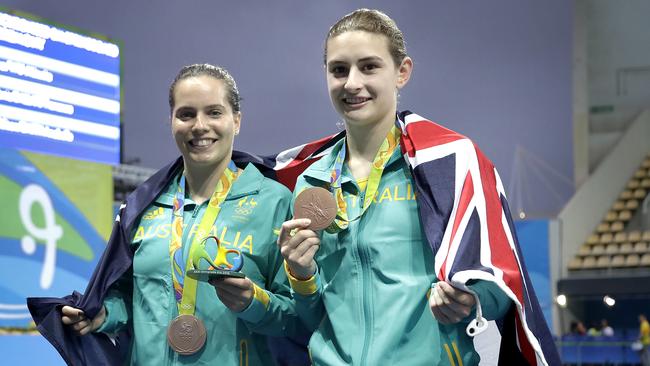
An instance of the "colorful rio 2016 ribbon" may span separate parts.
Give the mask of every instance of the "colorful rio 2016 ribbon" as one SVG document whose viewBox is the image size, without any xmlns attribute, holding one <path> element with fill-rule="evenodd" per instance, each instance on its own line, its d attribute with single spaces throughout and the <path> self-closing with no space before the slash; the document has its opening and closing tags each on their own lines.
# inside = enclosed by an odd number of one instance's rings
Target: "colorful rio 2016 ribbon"
<svg viewBox="0 0 650 366">
<path fill-rule="evenodd" d="M 325 231 L 335 233 L 345 229 L 348 227 L 349 222 L 359 219 L 372 203 L 379 186 L 380 181 L 386 164 L 399 144 L 401 132 L 397 126 L 393 126 L 382 143 L 374 159 L 368 179 L 367 185 L 363 197 L 363 206 L 360 214 L 355 218 L 349 220 L 347 210 L 347 204 L 343 196 L 341 184 L 342 167 L 346 157 L 346 144 L 343 143 L 335 161 L 334 168 L 331 174 L 330 185 L 333 190 L 337 205 L 337 215 L 333 223 Z"/>
<path fill-rule="evenodd" d="M 220 178 L 218 183 L 199 224 L 198 229 L 191 241 L 188 258 L 183 260 L 182 242 L 183 228 L 183 212 L 185 193 L 185 175 L 182 176 L 173 202 L 172 233 L 169 249 L 172 268 L 172 277 L 176 301 L 179 305 L 179 314 L 193 314 L 195 309 L 197 281 L 185 276 L 185 271 L 193 266 L 192 260 L 194 256 L 194 252 L 200 246 L 201 242 L 209 231 L 210 227 L 214 224 L 221 209 L 221 205 L 227 196 L 234 182 L 240 173 L 232 160 Z"/>
</svg>

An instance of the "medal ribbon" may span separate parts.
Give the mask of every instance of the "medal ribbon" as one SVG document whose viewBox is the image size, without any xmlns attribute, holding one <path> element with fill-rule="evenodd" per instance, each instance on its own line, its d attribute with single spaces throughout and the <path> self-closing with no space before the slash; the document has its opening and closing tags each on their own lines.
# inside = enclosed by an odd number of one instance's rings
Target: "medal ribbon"
<svg viewBox="0 0 650 366">
<path fill-rule="evenodd" d="M 337 207 L 337 215 L 333 223 L 326 230 L 331 233 L 338 232 L 347 228 L 349 223 L 360 218 L 371 205 L 377 192 L 382 174 L 386 164 L 399 144 L 401 133 L 400 129 L 395 125 L 390 130 L 381 145 L 372 164 L 365 191 L 363 197 L 363 206 L 360 214 L 354 219 L 348 219 L 347 204 L 344 198 L 341 183 L 342 169 L 346 156 L 346 143 L 343 144 L 336 158 L 330 180 L 330 185 L 333 190 Z"/>
<path fill-rule="evenodd" d="M 188 314 L 193 315 L 195 311 L 197 280 L 184 276 L 186 269 L 193 269 L 192 259 L 194 251 L 205 237 L 209 234 L 210 228 L 215 223 L 221 207 L 239 173 L 233 161 L 231 161 L 220 178 L 206 208 L 197 230 L 192 239 L 187 259 L 183 260 L 182 240 L 183 232 L 183 218 L 185 191 L 185 176 L 182 174 L 173 203 L 172 232 L 169 250 L 173 283 L 175 298 L 178 304 L 180 315 Z"/>
</svg>

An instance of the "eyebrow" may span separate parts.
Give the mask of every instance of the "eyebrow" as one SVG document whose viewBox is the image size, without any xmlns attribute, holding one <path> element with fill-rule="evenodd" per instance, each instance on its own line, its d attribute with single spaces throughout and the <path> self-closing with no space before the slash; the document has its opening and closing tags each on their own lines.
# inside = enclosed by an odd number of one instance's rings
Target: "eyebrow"
<svg viewBox="0 0 650 366">
<path fill-rule="evenodd" d="M 384 61 L 381 57 L 377 56 L 371 56 L 369 57 L 363 58 L 358 61 L 362 62 L 375 61 L 384 62 Z"/>
<path fill-rule="evenodd" d="M 221 104 L 211 104 L 213 105 L 209 105 L 204 107 L 205 109 L 212 108 L 216 108 L 221 109 L 225 108 L 225 106 Z"/>
<path fill-rule="evenodd" d="M 383 63 L 384 61 L 385 60 L 378 56 L 368 56 L 370 57 L 365 57 L 358 60 L 357 62 L 379 62 Z M 348 62 L 340 60 L 332 60 L 326 64 L 329 66 L 330 65 L 343 64 L 348 64 Z"/>
<path fill-rule="evenodd" d="M 175 109 L 179 110 L 190 109 L 194 110 L 201 109 L 207 109 L 214 108 L 221 109 L 225 108 L 225 106 L 221 104 L 211 104 L 213 105 L 208 105 L 202 108 L 198 108 L 194 106 L 189 105 L 185 105 L 179 106 Z"/>
</svg>

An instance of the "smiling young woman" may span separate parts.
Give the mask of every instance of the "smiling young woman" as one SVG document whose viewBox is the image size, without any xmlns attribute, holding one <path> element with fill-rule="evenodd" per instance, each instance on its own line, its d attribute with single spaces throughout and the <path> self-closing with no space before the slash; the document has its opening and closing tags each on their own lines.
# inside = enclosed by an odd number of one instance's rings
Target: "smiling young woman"
<svg viewBox="0 0 650 366">
<path fill-rule="evenodd" d="M 225 80 L 208 75 L 186 76 L 187 72 L 181 74 L 172 84 L 170 91 L 171 123 L 172 135 L 183 158 L 184 168 L 191 194 L 200 201 L 207 199 L 211 195 L 216 183 L 230 162 L 233 148 L 235 135 L 239 133 L 241 117 L 238 104 L 231 105 L 228 100 L 228 96 L 233 92 L 228 90 Z"/>
<path fill-rule="evenodd" d="M 278 240 L 301 319 L 315 332 L 310 340 L 310 354 L 315 365 L 450 365 L 477 365 L 480 359 L 473 337 L 487 328 L 489 320 L 503 320 L 516 312 L 510 286 L 521 289 L 526 271 L 518 267 L 501 219 L 508 209 L 501 204 L 498 178 L 492 165 L 467 138 L 412 113 L 397 111 L 398 92 L 407 85 L 413 71 L 413 62 L 407 54 L 403 34 L 391 18 L 378 10 L 360 9 L 343 17 L 331 27 L 326 39 L 324 60 L 328 90 L 334 108 L 345 122 L 345 138 L 338 141 L 328 154 L 312 165 L 298 178 L 294 195 L 310 187 L 324 187 L 335 197 L 337 214 L 333 223 L 323 231 L 309 230 L 310 219 L 294 219 L 284 223 Z M 534 327 L 550 339 L 551 347 L 542 351 L 534 336 L 531 348 L 520 328 L 517 343 L 512 336 L 505 344 L 523 344 L 521 350 L 505 347 L 498 359 L 502 365 L 534 363 L 537 357 L 548 358 L 547 364 L 559 361 L 543 319 Z M 490 334 L 492 347 L 498 356 L 501 340 L 498 331 Z M 507 274 L 492 263 L 507 263 Z M 488 258 L 491 251 L 500 257 Z M 484 358 L 490 365 L 497 360 Z M 504 331 L 503 339 L 512 335 Z"/>
<path fill-rule="evenodd" d="M 331 100 L 334 107 L 344 120 L 348 137 L 347 141 L 349 153 L 347 162 L 353 176 L 359 178 L 366 178 L 370 172 L 370 165 L 387 133 L 394 124 L 397 106 L 397 93 L 408 81 L 413 67 L 412 60 L 406 56 L 396 63 L 389 53 L 387 36 L 359 30 L 346 32 L 328 39 L 326 61 L 327 83 Z"/>
<path fill-rule="evenodd" d="M 183 67 L 170 86 L 171 131 L 182 158 L 162 170 L 130 195 L 118 221 L 133 222 L 122 233 L 120 225 L 116 225 L 113 237 L 84 298 L 75 305 L 63 306 L 58 316 L 68 331 L 89 339 L 70 353 L 81 359 L 80 364 L 117 364 L 121 362 L 107 360 L 116 355 L 99 353 L 90 343 L 125 331 L 132 335 L 127 363 L 159 365 L 203 364 L 237 365 L 246 364 L 275 365 L 265 336 L 296 336 L 302 329 L 290 297 L 286 276 L 281 269 L 282 259 L 275 245 L 276 230 L 287 217 L 291 195 L 287 188 L 263 176 L 253 164 L 237 167 L 232 160 L 233 144 L 241 125 L 240 97 L 234 80 L 224 68 L 206 64 Z M 242 276 L 222 277 L 204 283 L 186 275 L 188 270 L 206 256 L 214 262 L 205 262 L 206 270 L 210 264 L 229 261 L 224 253 L 203 245 L 206 241 L 237 253 L 237 261 L 243 260 Z M 115 254 L 129 252 L 132 259 Z"/>
</svg>

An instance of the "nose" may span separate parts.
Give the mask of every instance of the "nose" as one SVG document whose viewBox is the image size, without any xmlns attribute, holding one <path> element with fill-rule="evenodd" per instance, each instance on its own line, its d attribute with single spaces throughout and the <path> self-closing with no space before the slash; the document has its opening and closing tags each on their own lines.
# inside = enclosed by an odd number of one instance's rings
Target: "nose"
<svg viewBox="0 0 650 366">
<path fill-rule="evenodd" d="M 362 80 L 363 74 L 362 76 L 361 71 L 354 67 L 350 69 L 344 86 L 346 91 L 350 92 L 354 92 L 360 90 L 362 86 Z"/>
<path fill-rule="evenodd" d="M 207 117 L 206 115 L 202 113 L 198 113 L 196 117 L 196 118 L 194 125 L 193 123 L 192 130 L 197 131 L 204 131 L 208 129 L 207 121 Z"/>
</svg>

